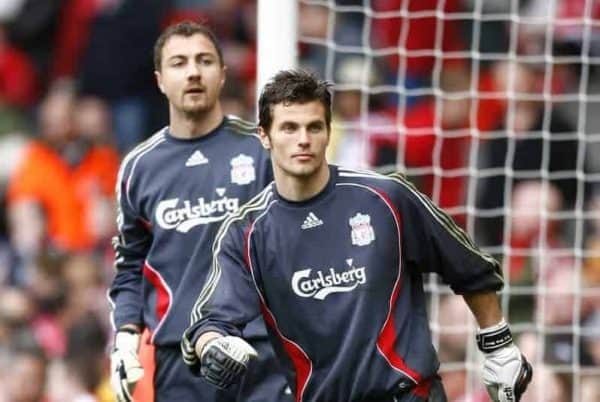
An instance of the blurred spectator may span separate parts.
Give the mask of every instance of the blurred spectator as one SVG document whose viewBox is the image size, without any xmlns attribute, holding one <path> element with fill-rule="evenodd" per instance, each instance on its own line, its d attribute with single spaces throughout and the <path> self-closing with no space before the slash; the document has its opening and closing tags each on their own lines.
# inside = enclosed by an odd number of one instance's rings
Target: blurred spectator
<svg viewBox="0 0 600 402">
<path fill-rule="evenodd" d="M 445 15 L 460 12 L 461 0 L 448 0 L 441 2 L 437 0 L 377 0 L 372 2 L 373 11 L 388 14 L 372 19 L 371 43 L 364 45 L 377 49 L 389 48 L 398 50 L 387 58 L 393 84 L 398 79 L 405 79 L 398 85 L 404 85 L 410 89 L 414 88 L 429 87 L 433 81 L 432 73 L 434 65 L 440 56 L 434 56 L 434 52 L 449 52 L 462 50 L 464 46 L 459 20 L 441 17 L 440 11 Z M 451 59 L 442 59 L 438 61 L 447 66 L 455 62 Z M 398 13 L 401 9 L 408 12 L 407 17 L 400 17 Z M 396 13 L 393 17 L 388 15 Z"/>
<path fill-rule="evenodd" d="M 439 303 L 438 321 L 439 329 L 433 328 L 433 332 L 434 337 L 438 331 L 439 335 L 439 350 L 438 352 L 440 363 L 455 363 L 461 364 L 466 358 L 466 346 L 471 336 L 475 336 L 469 329 L 469 318 L 470 314 L 461 296 L 444 296 Z M 463 396 L 466 390 L 466 367 L 461 367 L 442 371 L 440 375 L 443 381 L 448 400 L 452 402 Z"/>
<path fill-rule="evenodd" d="M 328 8 L 321 5 L 309 5 L 301 2 L 299 6 L 298 31 L 299 36 L 302 41 L 299 48 L 301 67 L 313 71 L 322 77 L 327 78 L 326 71 L 327 50 L 325 46 L 320 44 L 308 43 L 307 39 L 314 41 L 327 41 L 329 12 Z"/>
<path fill-rule="evenodd" d="M 0 357 L 8 353 L 10 349 L 16 345 L 18 340 L 27 339 L 33 340 L 33 335 L 28 327 L 35 313 L 35 305 L 29 297 L 23 290 L 12 287 L 2 287 L 0 290 Z"/>
<path fill-rule="evenodd" d="M 581 381 L 581 401 L 600 401 L 600 375 L 592 376 L 594 375 L 589 375 L 583 377 Z"/>
<path fill-rule="evenodd" d="M 224 114 L 228 115 L 232 114 L 250 121 L 254 120 L 254 116 L 252 113 L 254 106 L 251 104 L 254 98 L 253 92 L 254 86 L 252 85 L 246 85 L 234 76 L 229 75 L 229 71 L 221 95 L 221 104 Z"/>
<path fill-rule="evenodd" d="M 105 287 L 104 273 L 96 260 L 88 254 L 75 254 L 69 256 L 61 262 L 61 273 L 68 290 L 65 308 L 69 323 L 76 322 L 91 314 L 97 317 L 105 318 L 107 321 L 100 321 L 107 329 L 110 325 L 108 321 L 109 313 L 109 307 L 107 303 L 99 303 L 98 301 L 104 299 L 106 290 Z"/>
<path fill-rule="evenodd" d="M 572 266 L 573 262 L 571 256 L 561 257 L 554 257 L 551 250 L 556 249 L 567 248 L 561 237 L 561 222 L 554 216 L 563 209 L 563 197 L 558 188 L 550 183 L 545 185 L 540 181 L 520 181 L 513 189 L 510 217 L 511 221 L 510 246 L 513 253 L 510 257 L 509 270 L 511 283 L 523 283 L 535 275 L 540 274 L 539 268 L 528 259 L 532 251 L 544 246 L 544 255 L 539 255 L 538 258 L 545 258 L 546 264 L 556 268 L 560 266 Z M 533 271 L 527 273 L 528 269 Z"/>
<path fill-rule="evenodd" d="M 475 323 L 462 297 L 457 295 L 447 295 L 440 298 L 438 315 L 439 333 L 439 354 L 440 362 L 448 367 L 440 372 L 440 373 L 449 402 L 485 402 L 489 401 L 487 392 L 478 379 L 472 386 L 476 389 L 471 394 L 467 395 L 469 385 L 466 361 L 468 344 L 475 339 Z M 434 326 L 434 336 L 436 331 Z"/>
<path fill-rule="evenodd" d="M 440 170 L 424 175 L 419 187 L 428 195 L 442 208 L 447 209 L 464 205 L 465 193 L 465 179 L 468 174 L 468 148 L 470 136 L 469 126 L 470 98 L 464 95 L 469 88 L 470 80 L 468 71 L 464 66 L 443 70 L 441 78 L 441 88 L 444 93 L 441 103 L 441 111 L 436 105 L 436 101 L 432 99 L 416 104 L 406 112 L 405 118 L 406 134 L 400 141 L 398 153 L 402 155 L 404 162 L 408 168 L 420 168 L 427 167 Z M 464 219 L 457 219 L 460 224 L 464 223 Z"/>
<path fill-rule="evenodd" d="M 163 125 L 166 121 L 161 112 L 163 108 L 159 107 L 161 99 L 156 88 L 151 54 L 154 41 L 158 36 L 161 22 L 166 14 L 168 3 L 160 0 L 118 0 L 106 1 L 84 0 L 67 0 L 61 16 L 53 74 L 55 79 L 68 77 L 75 79 L 82 94 L 98 96 L 109 104 L 112 113 L 116 143 L 120 152 L 124 153 L 144 138 L 145 133 L 149 133 Z"/>
<path fill-rule="evenodd" d="M 563 226 L 556 216 L 562 209 L 563 201 L 562 195 L 555 185 L 532 180 L 517 183 L 513 189 L 510 211 L 510 233 L 507 241 L 510 246 L 510 254 L 506 255 L 508 270 L 506 279 L 515 289 L 522 287 L 530 290 L 510 296 L 510 319 L 519 322 L 527 322 L 536 319 L 548 326 L 557 326 L 571 324 L 574 318 L 574 257 L 565 244 L 562 230 Z M 557 353 L 567 360 L 571 360 L 570 345 L 567 351 L 550 351 L 550 353 Z M 556 336 L 557 340 L 562 340 L 563 336 Z M 549 341 L 549 349 L 554 348 Z"/>
<path fill-rule="evenodd" d="M 66 331 L 70 324 L 70 317 L 67 310 L 67 304 L 69 292 L 62 270 L 63 257 L 47 256 L 39 259 L 28 288 L 29 293 L 36 306 L 36 313 L 31 322 L 30 327 L 38 344 L 43 348 L 47 356 L 54 358 L 62 357 L 66 349 Z"/>
<path fill-rule="evenodd" d="M 439 357 L 441 362 L 462 362 L 466 357 L 467 344 L 475 337 L 474 330 L 475 326 L 474 322 L 470 325 L 471 314 L 464 302 L 462 296 L 454 295 L 449 295 L 441 298 L 439 304 L 438 320 L 439 328 Z"/>
<path fill-rule="evenodd" d="M 582 336 L 584 351 L 587 355 L 585 356 L 590 360 L 583 362 L 589 366 L 600 367 L 600 309 L 595 309 L 587 318 L 583 323 Z"/>
<path fill-rule="evenodd" d="M 84 96 L 77 99 L 75 107 L 75 125 L 79 133 L 83 139 L 93 144 L 100 145 L 112 144 L 113 137 L 112 128 L 111 114 L 107 104 L 98 97 L 88 96 Z"/>
<path fill-rule="evenodd" d="M 494 209 L 494 217 L 480 219 L 477 236 L 484 245 L 497 245 L 502 243 L 504 219 L 503 212 L 499 209 L 504 207 L 505 193 L 524 178 L 547 180 L 559 189 L 564 200 L 564 210 L 572 209 L 577 195 L 578 180 L 575 173 L 579 165 L 578 156 L 578 143 L 575 130 L 556 108 L 546 111 L 544 102 L 537 100 L 531 100 L 531 96 L 541 96 L 541 79 L 530 66 L 511 62 L 499 62 L 494 67 L 496 89 L 502 93 L 514 93 L 514 97 L 508 97 L 507 116 L 497 129 L 515 134 L 490 137 L 482 146 L 484 164 L 479 168 L 492 173 L 483 176 L 479 181 L 480 185 L 479 207 L 487 212 Z M 515 174 L 506 176 L 507 168 Z M 552 177 L 548 175 L 563 173 L 563 175 Z"/>
<path fill-rule="evenodd" d="M 15 347 L 6 358 L 1 367 L 2 381 L 2 387 L 0 387 L 0 401 L 5 402 L 48 402 L 46 395 L 46 389 L 48 361 L 42 350 L 32 346 Z"/>
<path fill-rule="evenodd" d="M 95 315 L 87 315 L 79 318 L 70 328 L 67 335 L 67 350 L 64 360 L 55 364 L 50 373 L 51 381 L 49 393 L 53 401 L 86 402 L 113 402 L 114 398 L 108 387 L 107 378 L 108 358 L 105 352 L 108 335 Z"/>
<path fill-rule="evenodd" d="M 470 162 L 469 153 L 472 133 L 476 130 L 486 131 L 497 125 L 500 118 L 502 109 L 494 99 L 485 99 L 474 103 L 469 92 L 471 85 L 471 75 L 466 63 L 449 66 L 440 73 L 440 85 L 442 93 L 440 98 L 426 97 L 409 108 L 402 117 L 405 128 L 401 135 L 374 136 L 376 153 L 375 164 L 380 165 L 394 164 L 408 167 L 408 173 L 419 189 L 429 196 L 441 207 L 447 210 L 459 224 L 464 224 L 464 213 L 450 210 L 465 205 Z M 490 88 L 490 74 L 482 73 L 477 84 L 480 90 L 485 91 Z"/>
<path fill-rule="evenodd" d="M 386 136 L 396 137 L 395 123 L 376 107 L 371 100 L 372 96 L 368 93 L 360 91 L 366 84 L 370 87 L 377 84 L 379 75 L 376 65 L 368 66 L 364 58 L 356 56 L 352 56 L 343 60 L 340 64 L 336 74 L 336 90 L 334 98 L 333 118 L 334 122 L 327 154 L 329 162 L 353 168 L 364 168 L 375 164 L 376 154 L 373 146 L 376 136 Z"/>
<path fill-rule="evenodd" d="M 8 208 L 13 245 L 24 260 L 25 267 L 29 267 L 43 250 L 51 250 L 62 252 L 89 251 L 106 244 L 113 232 L 113 226 L 106 223 L 113 221 L 113 194 L 118 166 L 118 155 L 111 147 L 94 144 L 81 136 L 74 117 L 76 99 L 70 89 L 58 88 L 49 93 L 40 109 L 40 138 L 31 142 L 20 165 L 11 177 L 8 188 Z M 27 273 L 23 272 L 22 280 L 27 281 Z"/>
<path fill-rule="evenodd" d="M 586 27 L 583 19 L 588 18 L 595 20 L 600 19 L 600 5 L 597 1 L 581 0 L 553 0 L 553 7 L 545 0 L 531 0 L 526 2 L 521 12 L 524 17 L 531 19 L 537 18 L 538 24 L 523 24 L 519 30 L 520 46 L 525 54 L 544 54 L 546 45 L 546 24 L 540 22 L 555 19 L 562 21 L 554 27 L 552 40 L 554 53 L 560 55 L 570 48 L 575 52 L 580 53 L 582 48 Z M 591 28 L 590 42 L 592 53 L 597 55 L 600 50 L 600 44 L 598 37 L 599 27 L 594 24 Z"/>
<path fill-rule="evenodd" d="M 330 42 L 334 42 L 337 46 L 352 47 L 356 48 L 370 45 L 363 42 L 363 23 L 364 17 L 362 13 L 338 12 L 332 5 L 312 4 L 301 2 L 299 8 L 298 28 L 301 44 L 299 49 L 301 64 L 303 68 L 313 71 L 323 78 L 333 80 L 329 75 L 327 64 L 332 62 L 335 71 L 343 63 L 347 55 L 343 55 L 339 61 L 336 51 L 332 53 L 329 48 Z M 329 22 L 333 22 L 333 29 L 328 29 Z M 339 0 L 335 5 L 340 4 Z"/>
</svg>

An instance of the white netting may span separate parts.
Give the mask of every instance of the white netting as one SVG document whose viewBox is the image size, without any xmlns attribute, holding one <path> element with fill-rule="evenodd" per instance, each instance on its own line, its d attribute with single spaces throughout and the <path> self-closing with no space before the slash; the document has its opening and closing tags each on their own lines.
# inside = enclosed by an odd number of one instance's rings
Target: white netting
<svg viewBox="0 0 600 402">
<path fill-rule="evenodd" d="M 501 301 L 522 349 L 534 364 L 537 375 L 524 401 L 600 401 L 600 155 L 600 1 L 592 0 L 363 0 L 301 0 L 299 20 L 300 64 L 317 71 L 321 76 L 335 83 L 335 115 L 329 159 L 333 163 L 402 171 L 473 236 L 478 244 L 501 261 L 507 282 Z M 427 282 L 432 331 L 442 362 L 441 372 L 451 401 L 487 401 L 479 377 L 480 358 L 473 341 L 475 324 L 461 301 L 433 276 Z"/>
</svg>

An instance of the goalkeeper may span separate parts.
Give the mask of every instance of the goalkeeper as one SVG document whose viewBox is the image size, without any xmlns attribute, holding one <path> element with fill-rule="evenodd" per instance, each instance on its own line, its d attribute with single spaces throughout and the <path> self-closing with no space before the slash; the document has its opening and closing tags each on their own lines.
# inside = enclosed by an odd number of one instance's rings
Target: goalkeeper
<svg viewBox="0 0 600 402">
<path fill-rule="evenodd" d="M 156 402 L 202 401 L 207 402 L 281 402 L 290 397 L 286 392 L 287 384 L 277 365 L 262 320 L 256 320 L 243 332 L 261 352 L 262 359 L 239 389 L 219 390 L 195 378 L 182 362 L 179 344 L 183 332 L 189 324 L 189 314 L 211 266 L 210 248 L 218 230 L 218 223 L 264 188 L 272 177 L 268 154 L 261 148 L 254 125 L 232 116 L 224 116 L 219 99 L 226 72 L 221 50 L 214 35 L 206 26 L 191 22 L 183 22 L 165 29 L 155 44 L 155 66 L 158 85 L 169 101 L 169 125 L 133 150 L 124 158 L 119 175 L 117 195 L 119 203 L 119 235 L 115 242 L 117 271 L 109 293 L 114 307 L 112 316 L 117 331 L 111 361 L 111 383 L 119 401 L 131 401 L 133 388 L 143 375 L 151 376 Z M 151 331 L 151 341 L 155 346 L 156 371 L 144 373 L 138 358 L 140 332 L 145 328 Z M 187 265 L 192 252 L 198 244 L 198 255 L 192 268 Z"/>
<path fill-rule="evenodd" d="M 496 296 L 503 283 L 498 262 L 478 250 L 464 232 L 426 198 L 400 177 L 386 176 L 328 165 L 324 157 L 330 134 L 331 100 L 328 84 L 307 73 L 293 70 L 280 72 L 264 88 L 259 101 L 259 131 L 264 148 L 269 148 L 276 181 L 224 222 L 214 244 L 213 268 L 193 310 L 194 323 L 185 331 L 182 344 L 185 362 L 208 381 L 223 389 L 239 380 L 257 354 L 243 339 L 242 328 L 258 314 L 263 313 L 274 349 L 284 367 L 296 401 L 339 402 L 446 401 L 446 397 L 437 372 L 439 363 L 431 341 L 422 280 L 423 272 L 437 272 L 465 300 L 481 326 L 476 340 L 484 355 L 483 380 L 493 401 L 519 401 L 531 379 L 532 369 L 513 342 Z"/>
</svg>

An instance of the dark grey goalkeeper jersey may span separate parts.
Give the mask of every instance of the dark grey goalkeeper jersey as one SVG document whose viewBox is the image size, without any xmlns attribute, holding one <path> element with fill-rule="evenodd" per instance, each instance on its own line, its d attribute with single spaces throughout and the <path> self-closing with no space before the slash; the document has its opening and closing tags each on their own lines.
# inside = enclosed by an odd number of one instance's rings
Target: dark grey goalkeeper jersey
<svg viewBox="0 0 600 402">
<path fill-rule="evenodd" d="M 214 246 L 214 264 L 193 311 L 194 324 L 185 332 L 182 344 L 185 361 L 195 370 L 199 364 L 192 347 L 199 335 L 209 330 L 240 336 L 245 324 L 261 312 L 267 324 L 269 335 L 295 394 L 296 401 L 341 402 L 382 400 L 425 381 L 435 375 L 439 365 L 430 337 L 422 279 L 423 272 L 437 272 L 458 294 L 500 289 L 503 284 L 498 262 L 478 250 L 464 232 L 426 198 L 401 178 L 332 167 L 330 181 L 322 192 L 306 202 L 289 202 L 279 196 L 273 183 L 222 225 Z"/>
<path fill-rule="evenodd" d="M 190 324 L 190 312 L 203 285 L 212 262 L 211 247 L 220 223 L 230 214 L 262 190 L 272 177 L 268 153 L 261 148 L 254 125 L 228 115 L 214 131 L 200 138 L 189 140 L 175 139 L 165 128 L 131 151 L 123 160 L 118 179 L 117 190 L 119 209 L 118 221 L 119 235 L 115 241 L 117 272 L 109 292 L 113 305 L 113 319 L 117 327 L 127 323 L 135 323 L 151 329 L 153 343 L 159 345 L 179 345 L 182 333 Z M 202 246 L 196 253 L 194 266 L 187 266 L 198 243 Z"/>
</svg>

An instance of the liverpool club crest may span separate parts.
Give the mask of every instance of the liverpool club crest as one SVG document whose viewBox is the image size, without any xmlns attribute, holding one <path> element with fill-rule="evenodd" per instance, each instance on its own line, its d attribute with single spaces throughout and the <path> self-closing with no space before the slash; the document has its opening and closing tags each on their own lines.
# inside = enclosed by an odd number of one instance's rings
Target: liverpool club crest
<svg viewBox="0 0 600 402">
<path fill-rule="evenodd" d="M 351 232 L 352 244 L 359 246 L 364 246 L 368 245 L 375 240 L 375 233 L 373 228 L 371 225 L 371 219 L 369 215 L 365 214 L 357 213 L 355 216 L 349 219 L 349 224 L 351 227 Z"/>
<path fill-rule="evenodd" d="M 254 181 L 256 177 L 255 171 L 254 162 L 253 158 L 245 154 L 241 154 L 231 159 L 231 182 L 239 185 L 243 185 L 248 184 Z"/>
</svg>

